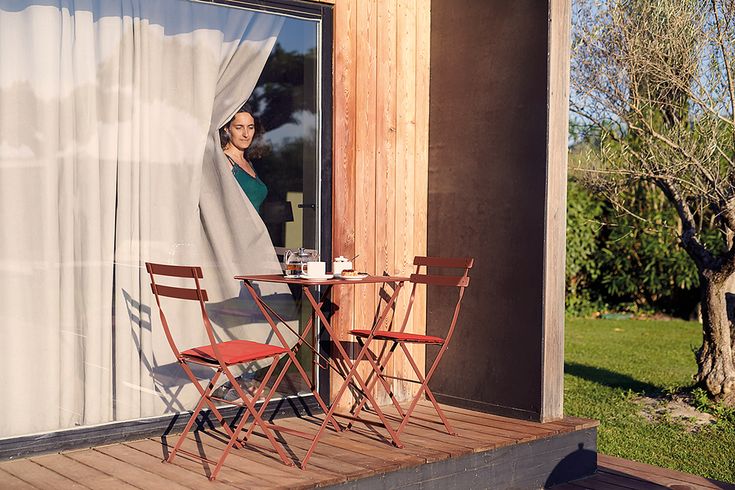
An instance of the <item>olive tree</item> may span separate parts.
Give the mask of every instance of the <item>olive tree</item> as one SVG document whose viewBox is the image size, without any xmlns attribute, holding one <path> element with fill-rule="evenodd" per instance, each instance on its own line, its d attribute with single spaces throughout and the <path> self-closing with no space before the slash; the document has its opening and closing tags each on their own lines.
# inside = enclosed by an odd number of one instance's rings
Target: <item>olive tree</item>
<svg viewBox="0 0 735 490">
<path fill-rule="evenodd" d="M 669 227 L 674 238 L 696 265 L 700 279 L 703 343 L 697 353 L 698 370 L 696 378 L 716 399 L 735 405 L 735 309 L 727 306 L 735 302 L 735 117 L 735 0 L 575 0 L 573 38 L 571 106 L 576 122 L 583 124 L 599 143 L 581 161 L 578 171 L 589 186 L 603 193 L 623 210 L 631 209 L 624 197 L 633 194 L 621 191 L 643 183 L 655 186 L 675 210 L 678 219 L 661 225 Z"/>
</svg>

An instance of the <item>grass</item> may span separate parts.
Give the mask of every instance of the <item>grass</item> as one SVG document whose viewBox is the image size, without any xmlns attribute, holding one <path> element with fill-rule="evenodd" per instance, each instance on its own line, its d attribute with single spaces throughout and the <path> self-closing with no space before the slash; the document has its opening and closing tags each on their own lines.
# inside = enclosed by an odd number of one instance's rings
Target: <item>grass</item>
<svg viewBox="0 0 735 490">
<path fill-rule="evenodd" d="M 599 419 L 598 450 L 602 453 L 735 483 L 735 424 L 732 418 L 720 418 L 718 422 L 694 431 L 690 425 L 670 417 L 662 416 L 651 421 L 640 414 L 639 395 L 665 398 L 669 394 L 682 390 L 691 391 L 696 365 L 693 351 L 701 344 L 701 326 L 696 322 L 640 320 L 605 320 L 567 319 L 565 346 L 565 413 L 569 415 Z"/>
</svg>

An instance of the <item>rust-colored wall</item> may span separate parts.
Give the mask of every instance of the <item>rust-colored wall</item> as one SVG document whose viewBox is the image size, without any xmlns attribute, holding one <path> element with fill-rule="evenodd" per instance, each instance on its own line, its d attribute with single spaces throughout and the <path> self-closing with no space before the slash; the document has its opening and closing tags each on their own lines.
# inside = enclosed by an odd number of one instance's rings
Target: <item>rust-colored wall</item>
<svg viewBox="0 0 735 490">
<path fill-rule="evenodd" d="M 429 255 L 474 256 L 476 260 L 456 335 L 431 386 L 447 402 L 525 418 L 540 419 L 543 405 L 544 271 L 547 162 L 548 1 L 533 0 L 432 0 L 431 31 L 431 68 L 429 150 L 428 247 Z M 452 298 L 444 298 L 431 288 L 428 292 L 428 334 L 442 334 L 446 325 L 437 319 L 440 312 L 451 307 Z M 427 361 L 433 360 L 434 350 L 427 351 Z"/>
</svg>

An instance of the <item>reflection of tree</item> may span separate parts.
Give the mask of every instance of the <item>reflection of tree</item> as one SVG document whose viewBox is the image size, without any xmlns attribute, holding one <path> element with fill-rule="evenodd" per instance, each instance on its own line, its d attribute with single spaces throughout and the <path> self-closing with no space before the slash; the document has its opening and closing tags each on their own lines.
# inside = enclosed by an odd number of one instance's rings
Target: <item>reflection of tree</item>
<svg viewBox="0 0 735 490">
<path fill-rule="evenodd" d="M 305 52 L 285 51 L 280 44 L 276 44 L 261 75 L 255 90 L 249 101 L 256 111 L 259 120 L 265 132 L 272 131 L 286 124 L 299 124 L 298 113 L 308 112 L 312 114 L 316 112 L 315 72 L 316 68 L 316 49 L 312 48 Z M 314 164 L 315 142 L 310 138 L 286 138 L 280 142 L 273 142 L 272 148 L 255 163 L 260 176 L 269 187 L 268 201 L 284 201 L 288 191 L 301 191 L 303 187 L 303 168 Z"/>
<path fill-rule="evenodd" d="M 304 52 L 284 50 L 280 44 L 276 44 L 267 62 L 249 102 L 253 107 L 264 132 L 273 131 L 286 125 L 300 126 L 316 112 L 316 49 L 312 48 Z M 254 163 L 257 171 L 270 190 L 262 210 L 273 244 L 284 245 L 284 220 L 289 221 L 290 215 L 280 211 L 288 208 L 286 201 L 288 192 L 302 192 L 304 187 L 304 170 L 316 168 L 316 151 L 314 135 L 302 130 L 292 137 L 269 140 L 269 147 Z"/>
<path fill-rule="evenodd" d="M 316 70 L 316 52 L 313 48 L 304 53 L 296 51 L 284 51 L 280 44 L 276 44 L 259 79 L 256 89 L 250 99 L 250 103 L 256 108 L 257 115 L 266 132 L 271 131 L 289 123 L 298 124 L 295 114 L 304 111 L 314 114 L 316 110 L 316 92 L 314 83 Z"/>
</svg>

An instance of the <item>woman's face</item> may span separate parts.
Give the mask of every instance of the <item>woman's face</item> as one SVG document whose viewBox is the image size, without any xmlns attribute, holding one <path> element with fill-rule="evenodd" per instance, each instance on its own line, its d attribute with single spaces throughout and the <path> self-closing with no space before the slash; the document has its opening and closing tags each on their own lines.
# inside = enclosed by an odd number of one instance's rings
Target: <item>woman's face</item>
<svg viewBox="0 0 735 490">
<path fill-rule="evenodd" d="M 255 125 L 253 116 L 246 112 L 242 112 L 236 114 L 228 127 L 230 138 L 230 143 L 236 148 L 241 151 L 243 151 L 249 147 L 255 134 Z"/>
</svg>

